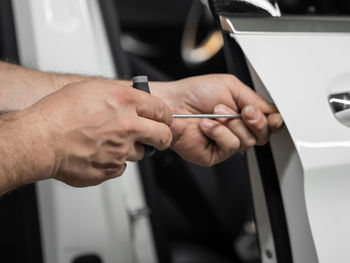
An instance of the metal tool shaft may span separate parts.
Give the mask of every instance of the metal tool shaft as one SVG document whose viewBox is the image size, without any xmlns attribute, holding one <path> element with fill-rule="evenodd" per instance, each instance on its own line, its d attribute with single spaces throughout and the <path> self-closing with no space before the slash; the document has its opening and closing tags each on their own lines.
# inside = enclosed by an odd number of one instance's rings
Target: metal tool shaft
<svg viewBox="0 0 350 263">
<path fill-rule="evenodd" d="M 175 114 L 174 113 L 173 118 L 208 118 L 212 119 L 221 118 L 240 119 L 241 118 L 241 114 Z"/>
</svg>

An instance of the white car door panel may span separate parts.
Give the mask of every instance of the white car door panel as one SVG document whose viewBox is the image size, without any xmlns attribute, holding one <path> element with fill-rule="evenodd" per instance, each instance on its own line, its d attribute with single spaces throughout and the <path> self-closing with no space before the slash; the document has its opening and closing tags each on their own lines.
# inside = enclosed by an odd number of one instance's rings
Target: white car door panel
<svg viewBox="0 0 350 263">
<path fill-rule="evenodd" d="M 303 18 L 301 22 L 296 18 L 258 18 L 252 19 L 221 17 L 222 25 L 239 44 L 249 64 L 255 87 L 257 91 L 269 94 L 283 116 L 288 131 L 272 137 L 271 146 L 273 152 L 283 200 L 291 243 L 291 248 L 294 262 L 350 262 L 350 254 L 347 240 L 350 233 L 348 223 L 350 219 L 350 175 L 350 128 L 345 125 L 348 114 L 346 111 L 334 114 L 328 99 L 334 94 L 349 93 L 350 89 L 350 20 L 346 18 Z M 314 246 L 318 256 L 311 250 Z M 290 156 L 287 160 L 284 156 Z"/>
</svg>

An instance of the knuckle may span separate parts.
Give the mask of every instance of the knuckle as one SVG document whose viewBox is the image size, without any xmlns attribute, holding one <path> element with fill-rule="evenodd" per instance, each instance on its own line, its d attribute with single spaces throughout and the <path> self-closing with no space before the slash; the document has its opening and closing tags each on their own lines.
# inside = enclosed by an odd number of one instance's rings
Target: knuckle
<svg viewBox="0 0 350 263">
<path fill-rule="evenodd" d="M 255 130 L 259 132 L 265 132 L 263 131 L 267 130 L 267 121 L 265 118 L 265 120 L 258 122 L 255 126 Z"/>
<path fill-rule="evenodd" d="M 134 121 L 127 119 L 126 119 L 120 123 L 120 127 L 122 131 L 122 134 L 125 136 L 130 135 L 136 132 L 137 128 L 136 127 L 136 123 Z"/>
<path fill-rule="evenodd" d="M 223 130 L 223 126 L 222 125 L 214 124 L 216 125 L 207 126 L 209 127 L 204 127 L 206 135 L 210 137 L 211 138 L 216 138 L 220 135 Z"/>
<path fill-rule="evenodd" d="M 266 131 L 266 125 L 264 124 L 260 124 L 256 126 L 256 130 L 257 132 L 262 133 Z"/>
<path fill-rule="evenodd" d="M 241 143 L 239 139 L 237 138 L 235 138 L 231 140 L 229 144 L 228 142 L 228 148 L 229 152 L 237 152 L 241 145 Z"/>
<path fill-rule="evenodd" d="M 204 154 L 200 156 L 196 162 L 197 164 L 202 166 L 205 167 L 210 167 L 214 165 L 215 163 L 212 157 L 212 155 L 209 156 L 209 155 Z"/>
<path fill-rule="evenodd" d="M 155 116 L 156 120 L 157 120 L 164 123 L 168 126 L 170 126 L 172 118 L 172 115 L 170 110 L 166 104 L 163 101 L 159 100 L 159 102 L 155 107 Z"/>
<path fill-rule="evenodd" d="M 122 165 L 120 164 L 126 161 L 124 160 L 126 160 L 128 156 L 130 151 L 130 147 L 127 145 L 125 144 L 119 147 L 115 156 L 115 163 L 118 165 Z"/>
<path fill-rule="evenodd" d="M 124 170 L 125 169 L 120 168 L 118 169 L 116 169 L 112 171 L 106 171 L 105 176 L 105 180 L 108 179 L 120 177 L 123 174 Z"/>
<path fill-rule="evenodd" d="M 159 146 L 160 150 L 163 150 L 170 147 L 172 139 L 172 135 L 170 131 L 170 129 L 169 129 L 165 132 L 164 132 L 160 135 L 159 142 Z"/>
<path fill-rule="evenodd" d="M 166 110 L 165 106 L 162 102 L 158 101 L 160 102 L 156 104 L 155 111 L 155 117 L 157 120 L 164 121 L 166 118 Z"/>
<path fill-rule="evenodd" d="M 120 176 L 124 173 L 126 168 L 126 164 L 124 160 L 124 162 L 117 161 L 118 165 L 114 168 L 105 169 L 101 169 L 98 176 L 96 176 L 95 180 L 96 184 L 99 184 L 109 179 L 115 178 Z"/>
<path fill-rule="evenodd" d="M 119 177 L 125 172 L 127 165 L 125 161 L 124 161 L 120 167 L 121 168 L 117 169 L 115 173 L 113 173 L 112 177 L 114 178 Z"/>
<path fill-rule="evenodd" d="M 125 157 L 123 156 L 124 157 L 115 158 L 113 161 L 115 168 L 116 169 L 117 169 L 122 166 L 123 166 L 123 165 L 125 162 Z"/>
<path fill-rule="evenodd" d="M 114 92 L 115 99 L 121 104 L 124 105 L 130 105 L 134 103 L 134 98 L 131 93 L 129 89 L 123 87 L 123 88 L 116 89 Z"/>
<path fill-rule="evenodd" d="M 255 145 L 256 143 L 256 139 L 254 138 L 249 138 L 245 144 L 245 148 L 247 149 Z"/>
</svg>

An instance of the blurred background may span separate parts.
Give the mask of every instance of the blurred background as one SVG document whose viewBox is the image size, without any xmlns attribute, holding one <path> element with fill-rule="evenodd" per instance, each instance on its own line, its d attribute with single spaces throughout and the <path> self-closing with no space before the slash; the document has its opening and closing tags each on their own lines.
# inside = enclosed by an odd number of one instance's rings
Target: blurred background
<svg viewBox="0 0 350 263">
<path fill-rule="evenodd" d="M 253 213 L 245 153 L 237 154 L 225 162 L 211 168 L 203 168 L 184 161 L 172 151 L 164 151 L 152 158 L 140 162 L 141 174 L 148 204 L 152 211 L 151 220 L 159 262 L 188 263 L 227 263 L 260 262 Z M 152 80 L 173 80 L 195 75 L 227 72 L 222 37 L 214 18 L 209 12 L 205 1 L 195 0 L 101 0 L 102 13 L 106 21 L 111 47 L 115 54 L 121 78 L 129 78 L 134 75 L 145 74 Z M 30 184 L 0 199 L 0 232 L 1 262 L 42 263 L 42 255 L 36 199 L 35 186 Z M 278 0 L 282 14 L 314 16 L 340 16 L 350 14 L 350 0 Z M 10 0 L 0 0 L 0 59 L 18 62 L 15 33 Z M 87 262 L 102 262 L 95 258 Z"/>
<path fill-rule="evenodd" d="M 186 57 L 183 56 L 184 43 L 187 39 L 192 37 L 194 42 L 192 46 L 198 46 L 207 37 L 209 33 L 217 28 L 217 25 L 210 14 L 200 0 L 149 0 L 145 1 L 139 0 L 116 0 L 122 31 L 124 35 L 122 39 L 123 49 L 132 56 L 135 56 L 143 59 L 161 71 L 170 78 L 175 79 L 197 74 L 223 72 L 226 72 L 224 59 L 222 51 L 215 54 L 216 48 L 211 46 L 213 53 L 210 59 L 208 58 L 195 63 L 186 63 Z M 316 16 L 320 15 L 324 16 L 345 15 L 350 14 L 350 1 L 346 0 L 279 0 L 278 3 L 283 15 L 299 15 Z M 220 40 L 214 42 L 220 45 Z M 192 36 L 194 32 L 197 36 Z"/>
</svg>

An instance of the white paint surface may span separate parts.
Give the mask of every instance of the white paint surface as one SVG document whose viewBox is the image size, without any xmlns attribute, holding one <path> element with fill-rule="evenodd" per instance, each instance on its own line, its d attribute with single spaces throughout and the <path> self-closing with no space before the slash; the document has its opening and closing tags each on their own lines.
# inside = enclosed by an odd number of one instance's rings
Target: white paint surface
<svg viewBox="0 0 350 263">
<path fill-rule="evenodd" d="M 289 34 L 267 33 L 258 35 L 234 35 L 248 59 L 281 112 L 289 131 L 301 161 L 304 178 L 304 191 L 308 216 L 319 262 L 326 263 L 332 262 L 343 263 L 350 262 L 350 252 L 348 238 L 350 234 L 350 128 L 340 123 L 334 116 L 328 103 L 328 98 L 330 94 L 350 91 L 350 34 Z"/>
</svg>

